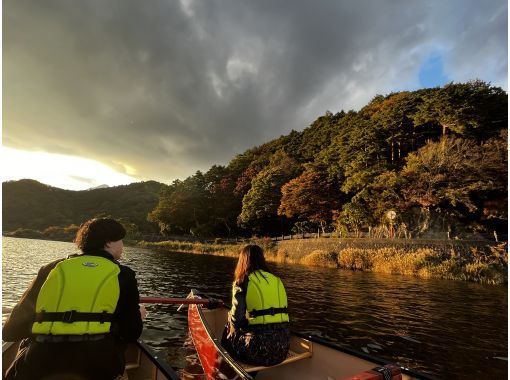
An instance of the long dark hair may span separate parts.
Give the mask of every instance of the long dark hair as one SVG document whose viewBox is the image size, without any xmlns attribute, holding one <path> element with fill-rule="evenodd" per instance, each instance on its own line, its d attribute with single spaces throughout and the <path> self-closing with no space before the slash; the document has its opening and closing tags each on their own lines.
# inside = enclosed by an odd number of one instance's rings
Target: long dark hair
<svg viewBox="0 0 510 380">
<path fill-rule="evenodd" d="M 257 270 L 261 270 L 269 272 L 264 256 L 263 251 L 261 247 L 257 245 L 247 245 L 241 250 L 235 271 L 234 282 L 239 285 L 245 281 L 251 273 Z"/>
</svg>

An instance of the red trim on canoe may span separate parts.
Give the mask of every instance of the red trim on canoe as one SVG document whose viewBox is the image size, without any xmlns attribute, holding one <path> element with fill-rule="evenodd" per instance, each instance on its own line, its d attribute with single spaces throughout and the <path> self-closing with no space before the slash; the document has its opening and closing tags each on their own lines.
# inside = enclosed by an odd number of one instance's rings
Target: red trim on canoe
<svg viewBox="0 0 510 380">
<path fill-rule="evenodd" d="M 242 380 L 252 380 L 254 379 L 241 368 L 228 354 L 222 347 L 218 337 L 214 336 L 213 332 L 209 330 L 211 328 L 205 325 L 202 313 L 203 305 L 191 305 L 188 309 L 188 324 L 191 336 L 206 378 L 208 380 L 227 380 L 231 379 Z"/>
<path fill-rule="evenodd" d="M 207 379 L 215 379 L 216 363 L 219 355 L 215 347 L 203 325 L 199 315 L 197 305 L 191 305 L 188 309 L 188 323 L 190 332 L 203 369 Z"/>
</svg>

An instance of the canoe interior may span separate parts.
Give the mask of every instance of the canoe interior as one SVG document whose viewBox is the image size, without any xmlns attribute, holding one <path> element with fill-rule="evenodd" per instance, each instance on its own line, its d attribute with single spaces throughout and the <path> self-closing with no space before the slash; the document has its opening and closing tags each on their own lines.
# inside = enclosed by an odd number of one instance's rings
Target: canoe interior
<svg viewBox="0 0 510 380">
<path fill-rule="evenodd" d="M 2 356 L 2 378 L 4 378 L 4 375 L 6 371 L 14 360 L 19 346 L 19 342 L 5 342 L 7 343 L 3 343 L 2 348 L 3 351 Z"/>
<path fill-rule="evenodd" d="M 300 379 L 307 380 L 311 380 L 340 379 L 358 374 L 376 367 L 380 366 L 380 363 L 373 362 L 338 350 L 316 342 L 297 336 L 293 334 L 291 338 L 291 345 L 290 350 L 297 355 L 303 354 L 311 349 L 312 354 L 307 357 L 278 366 L 260 368 L 256 376 L 257 380 L 271 379 L 290 380 Z M 201 307 L 199 307 L 202 316 L 212 332 L 218 340 L 220 340 L 227 317 L 228 310 L 225 308 L 220 308 L 211 310 Z M 407 380 L 416 378 L 403 373 L 402 379 Z M 241 363 L 242 367 L 250 372 L 250 366 Z"/>
<path fill-rule="evenodd" d="M 126 352 L 126 371 L 121 380 L 175 380 L 179 379 L 177 373 L 167 364 L 162 360 L 147 346 L 143 342 L 139 342 L 130 344 Z M 3 352 L 2 357 L 2 378 L 4 378 L 4 374 L 15 358 L 19 346 L 19 342 L 13 343 L 7 342 L 2 345 Z"/>
</svg>

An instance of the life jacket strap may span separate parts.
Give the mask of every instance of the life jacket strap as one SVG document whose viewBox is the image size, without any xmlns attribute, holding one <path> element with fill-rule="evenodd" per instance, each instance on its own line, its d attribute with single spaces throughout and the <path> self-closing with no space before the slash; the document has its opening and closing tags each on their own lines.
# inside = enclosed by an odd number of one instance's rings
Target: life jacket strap
<svg viewBox="0 0 510 380">
<path fill-rule="evenodd" d="M 288 314 L 288 308 L 286 307 L 280 308 L 276 308 L 272 307 L 270 308 L 259 310 L 253 310 L 249 312 L 250 317 L 254 318 L 256 317 L 268 315 L 274 316 L 276 314 L 285 313 L 283 314 Z"/>
<path fill-rule="evenodd" d="M 35 322 L 39 323 L 48 322 L 61 322 L 65 323 L 82 322 L 101 322 L 99 323 L 112 322 L 113 320 L 113 314 L 105 311 L 98 313 L 83 312 L 79 312 L 75 310 L 63 312 L 49 312 L 43 311 L 36 314 L 35 318 Z"/>
<path fill-rule="evenodd" d="M 95 334 L 73 335 L 41 335 L 43 334 L 34 336 L 35 341 L 39 343 L 66 343 L 75 342 L 96 341 L 103 340 L 109 336 L 109 334 Z"/>
</svg>

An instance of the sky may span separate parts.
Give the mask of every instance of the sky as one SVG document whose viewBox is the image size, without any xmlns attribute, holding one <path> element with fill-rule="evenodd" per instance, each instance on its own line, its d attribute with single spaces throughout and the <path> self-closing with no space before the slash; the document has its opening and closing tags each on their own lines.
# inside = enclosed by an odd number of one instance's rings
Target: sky
<svg viewBox="0 0 510 380">
<path fill-rule="evenodd" d="M 60 1 L 12 0 L 3 2 L 3 35 L 2 162 L 8 162 L 9 171 L 2 169 L 2 180 L 32 178 L 54 186 L 76 190 L 107 184 L 111 186 L 144 180 L 155 180 L 166 183 L 185 178 L 199 170 L 206 171 L 214 164 L 227 164 L 237 154 L 295 130 L 301 131 L 326 111 L 358 110 L 376 95 L 480 79 L 507 90 L 508 56 L 508 12 L 506 0 L 339 0 L 335 1 L 221 0 L 116 0 Z"/>
</svg>

